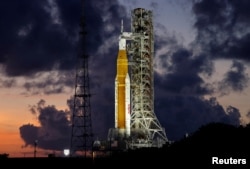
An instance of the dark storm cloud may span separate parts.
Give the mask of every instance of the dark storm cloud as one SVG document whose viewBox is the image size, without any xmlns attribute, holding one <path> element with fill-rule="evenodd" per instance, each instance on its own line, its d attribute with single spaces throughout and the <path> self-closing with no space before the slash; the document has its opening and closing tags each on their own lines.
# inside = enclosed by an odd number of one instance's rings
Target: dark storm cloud
<svg viewBox="0 0 250 169">
<path fill-rule="evenodd" d="M 249 78 L 248 74 L 246 72 L 246 67 L 240 62 L 234 60 L 229 71 L 224 75 L 225 77 L 219 84 L 219 90 L 226 93 L 230 90 L 237 91 L 241 92 L 242 91 L 248 86 Z"/>
<path fill-rule="evenodd" d="M 210 75 L 212 70 L 210 63 L 205 55 L 201 55 L 195 56 L 193 54 L 190 50 L 180 47 L 176 49 L 172 53 L 168 53 L 168 56 L 161 55 L 160 63 L 166 64 L 165 60 L 168 58 L 170 61 L 169 65 L 167 65 L 167 74 L 164 76 L 158 75 L 156 73 L 155 79 L 155 83 L 160 87 L 164 87 L 165 92 L 169 92 L 170 93 L 180 95 L 178 94 L 185 95 L 202 95 L 211 93 L 213 90 L 210 85 L 205 83 L 205 82 L 200 75 L 202 73 Z"/>
<path fill-rule="evenodd" d="M 197 42 L 202 45 L 204 50 L 210 53 L 211 57 L 218 58 L 235 58 L 244 60 L 249 62 L 250 55 L 250 51 L 249 47 L 250 43 L 250 30 L 248 29 L 250 25 L 249 16 L 250 18 L 250 11 L 249 9 L 250 5 L 250 1 L 246 0 L 235 1 L 233 0 L 202 0 L 200 1 L 196 1 L 193 5 L 193 10 L 195 18 L 195 22 L 194 26 L 197 30 Z"/>
<path fill-rule="evenodd" d="M 20 128 L 20 134 L 25 143 L 25 146 L 33 146 L 35 140 L 38 140 L 38 147 L 45 149 L 58 150 L 62 150 L 69 147 L 70 139 L 70 130 L 71 132 L 69 117 L 69 111 L 58 110 L 55 106 L 51 105 L 46 106 L 46 105 L 44 100 L 40 100 L 36 105 L 31 106 L 30 110 L 32 114 L 37 116 L 38 117 L 38 121 L 41 125 L 38 127 L 31 124 L 22 125 Z"/>
<path fill-rule="evenodd" d="M 4 66 L 6 74 L 12 76 L 23 76 L 32 74 L 43 70 L 47 71 L 57 66 L 57 69 L 62 70 L 68 70 L 74 68 L 76 60 L 75 60 L 81 47 L 78 46 L 79 31 L 81 14 L 81 0 L 73 0 L 69 1 L 65 0 L 50 1 L 51 3 L 47 1 L 41 1 L 25 0 L 21 2 L 17 0 L 6 0 L 1 3 L 0 10 L 1 17 L 0 22 L 1 25 L 0 32 L 1 39 L 0 40 L 1 45 L 0 50 L 0 63 Z M 106 38 L 119 33 L 121 19 L 126 20 L 126 13 L 124 8 L 117 3 L 119 2 L 113 0 L 105 1 L 100 1 L 94 0 L 92 1 L 85 1 L 85 8 L 88 49 L 89 55 L 95 56 L 95 62 L 97 59 L 96 52 L 101 45 L 108 39 Z M 103 62 L 101 59 L 99 63 Z"/>
<path fill-rule="evenodd" d="M 82 49 L 81 43 L 79 43 L 80 21 L 82 12 L 81 7 L 81 0 L 73 0 L 69 1 L 65 0 L 43 1 L 39 1 L 25 0 L 21 2 L 17 0 L 6 1 L 1 2 L 0 11 L 1 17 L 0 22 L 1 26 L 0 31 L 1 40 L 0 38 L 0 62 L 6 76 L 23 76 L 28 79 L 23 85 L 29 95 L 42 93 L 47 94 L 65 92 L 64 86 L 68 87 L 73 84 L 72 78 L 75 74 L 74 71 L 70 78 L 69 73 L 75 70 L 77 59 Z M 121 19 L 124 19 L 124 31 L 130 31 L 130 22 L 126 12 L 125 8 L 116 1 L 112 0 L 104 1 L 93 0 L 91 1 L 85 1 L 84 7 L 86 38 L 86 54 L 90 55 L 89 64 L 89 71 L 92 77 L 91 84 L 97 93 L 101 87 L 108 86 L 107 83 L 112 84 L 115 73 L 116 56 L 118 51 L 118 38 L 121 26 Z M 59 71 L 63 70 L 57 78 L 53 76 L 41 77 L 38 76 L 41 72 L 52 71 Z M 69 76 L 67 80 L 61 78 L 61 76 Z M 37 80 L 30 80 L 31 77 Z"/>
<path fill-rule="evenodd" d="M 39 131 L 39 127 L 35 126 L 32 124 L 24 124 L 26 125 L 22 125 L 19 129 L 21 138 L 25 141 L 25 145 L 24 145 L 25 147 L 30 145 L 33 146 L 35 141 L 36 140 L 37 140 L 39 136 L 38 135 Z"/>
<path fill-rule="evenodd" d="M 58 23 L 54 23 L 53 18 L 48 10 L 49 4 L 47 1 L 40 1 L 26 0 L 22 1 L 14 0 L 5 0 L 1 2 L 0 11 L 1 18 L 0 21 L 1 26 L 0 33 L 1 38 L 0 41 L 1 46 L 0 49 L 0 60 L 5 69 L 5 74 L 12 76 L 18 76 L 16 75 L 24 76 L 29 75 L 42 70 L 50 70 L 57 64 L 59 64 L 60 69 L 71 69 L 74 62 L 75 48 L 75 41 L 73 41 L 74 37 L 70 36 L 76 31 L 77 27 L 72 27 L 77 24 L 73 24 L 72 26 Z M 77 16 L 71 16 L 72 18 L 79 17 Z M 71 4 L 76 1 L 70 1 Z"/>
<path fill-rule="evenodd" d="M 240 113 L 238 109 L 230 106 L 225 110 L 223 108 L 214 97 L 207 100 L 199 97 L 189 96 L 164 96 L 157 92 L 155 102 L 155 110 L 160 122 L 164 126 L 169 140 L 173 141 L 178 140 L 184 137 L 186 133 L 190 134 L 194 132 L 203 125 L 213 122 L 220 122 L 228 124 L 236 125 L 240 125 Z"/>
</svg>

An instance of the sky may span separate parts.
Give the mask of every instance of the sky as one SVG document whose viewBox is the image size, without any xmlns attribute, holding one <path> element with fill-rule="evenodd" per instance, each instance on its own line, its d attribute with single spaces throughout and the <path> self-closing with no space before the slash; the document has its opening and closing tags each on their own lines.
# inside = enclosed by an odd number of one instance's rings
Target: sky
<svg viewBox="0 0 250 169">
<path fill-rule="evenodd" d="M 250 2 L 246 0 L 235 1 L 231 0 L 107 0 L 92 0 L 85 2 L 85 10 L 87 37 L 87 52 L 90 57 L 89 62 L 90 90 L 92 94 L 91 100 L 92 122 L 94 137 L 100 139 L 107 139 L 108 129 L 114 127 L 114 82 L 116 71 L 116 59 L 118 51 L 118 39 L 122 19 L 124 24 L 124 31 L 130 32 L 130 11 L 136 8 L 145 8 L 153 11 L 154 37 L 155 41 L 154 62 L 154 104 L 155 114 L 164 129 L 169 140 L 174 141 L 181 139 L 187 133 L 193 133 L 203 125 L 213 122 L 221 122 L 234 125 L 244 125 L 250 122 L 250 107 L 248 101 L 250 97 L 249 77 L 250 71 L 250 42 L 249 15 Z M 79 35 L 81 12 L 81 0 L 21 0 L 2 0 L 0 7 L 0 114 L 0 154 L 8 153 L 10 157 L 33 156 L 34 146 L 34 141 L 38 139 L 37 150 L 37 156 L 45 156 L 53 152 L 59 152 L 69 147 L 70 139 L 70 118 L 74 91 L 75 71 L 78 56 L 81 49 L 79 43 Z"/>
</svg>

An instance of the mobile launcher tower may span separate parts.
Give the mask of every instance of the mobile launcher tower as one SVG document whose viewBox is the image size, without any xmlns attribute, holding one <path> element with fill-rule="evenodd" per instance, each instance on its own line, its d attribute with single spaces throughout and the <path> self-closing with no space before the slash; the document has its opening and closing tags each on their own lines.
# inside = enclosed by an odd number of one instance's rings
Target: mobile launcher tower
<svg viewBox="0 0 250 169">
<path fill-rule="evenodd" d="M 109 129 L 108 137 L 111 149 L 132 149 L 146 147 L 162 147 L 168 140 L 164 128 L 162 128 L 154 112 L 154 75 L 153 66 L 154 44 L 153 30 L 152 15 L 152 11 L 141 8 L 137 8 L 131 11 L 131 32 L 123 32 L 123 21 L 121 28 L 121 33 L 119 37 L 119 50 L 117 60 L 117 72 L 115 82 L 115 128 Z"/>
</svg>

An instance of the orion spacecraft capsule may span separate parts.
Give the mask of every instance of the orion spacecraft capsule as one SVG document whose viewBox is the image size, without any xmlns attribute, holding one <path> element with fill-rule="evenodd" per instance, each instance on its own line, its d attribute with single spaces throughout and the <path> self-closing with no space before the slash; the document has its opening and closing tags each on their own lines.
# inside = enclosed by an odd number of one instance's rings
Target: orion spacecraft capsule
<svg viewBox="0 0 250 169">
<path fill-rule="evenodd" d="M 128 69 L 128 59 L 126 49 L 126 38 L 123 34 L 123 24 L 122 22 L 121 30 L 121 34 L 119 37 L 119 50 L 117 58 L 117 71 L 115 81 L 115 128 L 118 129 L 119 133 L 122 135 L 130 136 L 130 85 L 130 79 Z"/>
</svg>

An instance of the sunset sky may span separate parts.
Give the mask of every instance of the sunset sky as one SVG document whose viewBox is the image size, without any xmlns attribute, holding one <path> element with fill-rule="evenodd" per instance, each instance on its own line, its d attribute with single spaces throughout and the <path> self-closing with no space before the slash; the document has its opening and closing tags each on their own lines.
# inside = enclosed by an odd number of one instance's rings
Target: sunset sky
<svg viewBox="0 0 250 169">
<path fill-rule="evenodd" d="M 93 0 L 85 2 L 88 46 L 90 79 L 92 96 L 91 100 L 92 122 L 95 138 L 106 140 L 108 129 L 114 127 L 114 82 L 116 71 L 116 60 L 118 49 L 118 37 L 120 32 L 121 20 L 123 20 L 125 31 L 130 31 L 130 12 L 135 8 L 144 8 L 152 10 L 155 36 L 154 76 L 155 84 L 155 113 L 161 124 L 165 128 L 168 139 L 173 141 L 181 139 L 185 134 L 195 132 L 200 126 L 213 122 L 221 122 L 234 125 L 244 125 L 250 122 L 250 108 L 249 104 L 250 96 L 249 78 L 250 70 L 250 19 L 250 0 L 244 0 L 148 0 Z M 0 154 L 8 153 L 10 157 L 27 156 L 32 156 L 34 141 L 38 139 L 38 156 L 45 156 L 49 153 L 69 148 L 70 138 L 70 123 L 69 119 L 74 88 L 75 68 L 80 47 L 78 43 L 81 11 L 81 0 L 2 0 L 0 7 L 0 107 Z"/>
</svg>

